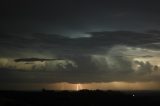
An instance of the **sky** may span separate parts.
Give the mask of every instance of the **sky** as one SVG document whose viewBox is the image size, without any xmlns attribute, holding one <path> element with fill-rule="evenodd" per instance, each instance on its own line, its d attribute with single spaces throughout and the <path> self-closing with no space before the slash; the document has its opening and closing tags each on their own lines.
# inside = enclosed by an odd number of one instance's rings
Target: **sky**
<svg viewBox="0 0 160 106">
<path fill-rule="evenodd" d="M 160 90 L 160 30 L 160 9 L 158 0 L 22 0 L 7 0 L 1 1 L 0 12 L 0 72 L 0 89 L 11 90 L 35 90 L 44 88 L 58 90 L 71 90 L 84 89 L 101 89 L 105 90 L 109 89 L 120 90 Z"/>
</svg>

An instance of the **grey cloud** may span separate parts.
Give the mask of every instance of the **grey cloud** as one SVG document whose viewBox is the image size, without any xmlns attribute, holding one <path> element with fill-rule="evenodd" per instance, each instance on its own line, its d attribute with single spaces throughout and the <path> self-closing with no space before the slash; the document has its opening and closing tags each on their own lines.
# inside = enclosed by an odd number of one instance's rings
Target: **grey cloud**
<svg viewBox="0 0 160 106">
<path fill-rule="evenodd" d="M 145 31 L 144 33 L 127 31 L 106 31 L 102 32 L 87 32 L 92 36 L 88 38 L 81 37 L 83 38 L 70 38 L 55 34 L 43 34 L 39 33 L 33 34 L 1 34 L 1 43 L 0 47 L 2 51 L 2 54 L 9 49 L 16 52 L 17 51 L 21 51 L 19 52 L 26 50 L 38 51 L 39 52 L 43 51 L 43 52 L 47 50 L 47 51 L 58 55 L 69 54 L 90 54 L 94 53 L 98 54 L 103 53 L 107 50 L 106 49 L 116 45 L 125 45 L 139 47 L 155 49 L 159 49 L 158 43 L 160 39 L 160 34 L 146 33 Z"/>
<path fill-rule="evenodd" d="M 153 57 L 155 56 L 149 55 L 124 55 L 127 57 L 137 57 L 148 58 Z"/>
<path fill-rule="evenodd" d="M 149 55 L 144 55 L 140 57 L 146 58 L 153 57 L 155 56 Z"/>
<path fill-rule="evenodd" d="M 25 76 L 22 81 L 52 82 L 84 82 L 82 83 L 89 82 L 98 82 L 121 81 L 143 81 L 147 78 L 145 76 L 147 75 L 148 80 L 155 80 L 153 73 L 159 73 L 159 67 L 151 64 L 138 61 L 134 63 L 141 66 L 136 73 L 132 66 L 132 58 L 134 57 L 151 58 L 155 55 L 147 54 L 125 54 L 124 52 L 128 50 L 126 47 L 133 47 L 132 50 L 133 52 L 135 48 L 148 48 L 155 49 L 160 50 L 152 44 L 159 42 L 160 34 L 154 34 L 150 32 L 144 33 L 125 31 L 114 31 L 110 32 L 106 31 L 104 32 L 88 32 L 93 36 L 86 38 L 82 37 L 80 38 L 72 38 L 66 37 L 59 35 L 53 34 L 55 35 L 41 34 L 28 34 L 24 35 L 18 34 L 4 34 L 1 38 L 0 52 L 1 51 L 0 57 L 7 58 L 12 57 L 17 59 L 13 60 L 18 64 L 20 62 L 25 62 L 27 63 L 31 61 L 48 61 L 56 59 L 65 59 L 70 60 L 76 64 L 75 68 L 72 63 L 68 63 L 64 66 L 60 63 L 57 64 L 56 69 L 52 63 L 48 63 L 39 70 L 34 66 L 30 72 L 23 71 L 18 69 L 14 70 L 14 77 L 12 73 L 8 75 L 8 73 L 11 69 L 5 72 L 3 71 L 7 69 L 1 69 L 1 73 L 6 74 L 5 78 L 10 78 L 11 75 L 12 80 L 18 81 L 17 78 L 21 79 L 20 75 L 21 76 Z M 36 58 L 28 58 L 29 57 L 38 57 Z M 145 45 L 152 45 L 149 47 Z M 25 56 L 26 58 L 20 58 Z M 35 56 L 39 54 L 42 55 Z M 25 65 L 30 65 L 29 63 Z M 123 45 L 124 47 L 119 46 Z"/>
<path fill-rule="evenodd" d="M 42 62 L 47 61 L 52 61 L 63 60 L 65 59 L 52 59 L 38 58 L 22 58 L 18 59 L 14 59 L 15 62 L 33 62 L 38 61 Z"/>
<path fill-rule="evenodd" d="M 149 30 L 145 32 L 148 33 L 155 34 L 159 35 L 160 33 L 160 31 L 158 30 Z"/>
<path fill-rule="evenodd" d="M 151 73 L 153 70 L 152 71 L 153 65 L 149 64 L 151 63 L 147 61 L 148 62 L 139 61 L 135 61 L 136 64 L 140 66 L 139 67 L 137 71 L 138 73 L 147 74 Z"/>
<path fill-rule="evenodd" d="M 135 61 L 134 60 L 135 64 L 139 65 L 137 72 L 139 73 L 148 74 L 153 73 L 151 72 L 156 72 L 160 71 L 160 67 L 156 65 L 152 65 L 149 61 L 145 62 L 141 61 Z"/>
<path fill-rule="evenodd" d="M 103 44 L 113 45 L 114 44 L 128 45 L 133 46 L 138 46 L 144 44 L 152 43 L 154 42 L 158 42 L 160 38 L 160 35 L 158 34 L 159 35 L 155 34 L 157 35 L 150 33 L 135 32 L 127 31 L 115 31 L 111 32 L 105 31 L 107 32 L 91 32 L 93 39 L 97 39 L 95 40 L 99 41 L 97 40 L 102 41 Z"/>
<path fill-rule="evenodd" d="M 42 68 L 45 70 L 38 70 L 34 69 L 31 71 L 26 71 L 15 69 L 0 68 L 1 77 L 0 78 L 0 82 L 20 82 L 37 83 L 35 82 L 42 83 L 48 83 L 61 82 L 80 83 L 97 82 L 124 81 L 128 82 L 147 81 L 159 81 L 158 77 L 156 76 L 158 75 L 160 71 L 158 66 L 154 66 L 147 62 L 146 63 L 138 61 L 135 61 L 136 64 L 140 66 L 137 71 L 133 70 L 131 65 L 131 61 L 123 57 L 119 57 L 118 59 L 114 57 L 110 57 L 114 64 L 110 64 L 110 60 L 106 60 L 102 57 L 97 59 L 92 59 L 89 57 L 80 57 L 82 58 L 78 58 L 72 59 L 77 63 L 78 67 L 73 67 L 72 65 L 68 64 L 65 69 L 60 67 L 55 70 L 49 71 L 47 71 L 50 66 L 46 67 L 48 69 Z M 102 62 L 103 64 L 99 63 Z"/>
</svg>

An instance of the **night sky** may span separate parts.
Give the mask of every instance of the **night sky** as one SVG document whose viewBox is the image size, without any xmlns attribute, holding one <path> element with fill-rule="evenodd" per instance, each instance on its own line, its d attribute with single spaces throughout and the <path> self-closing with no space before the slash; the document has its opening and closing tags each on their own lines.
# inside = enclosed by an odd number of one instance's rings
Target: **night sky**
<svg viewBox="0 0 160 106">
<path fill-rule="evenodd" d="M 11 90 L 9 89 L 22 90 L 29 90 L 47 88 L 45 89 L 68 90 L 76 90 L 78 85 L 80 89 L 104 89 L 143 90 L 147 89 L 156 90 L 160 90 L 160 8 L 158 0 L 3 0 L 0 4 L 0 74 L 0 89 Z"/>
</svg>

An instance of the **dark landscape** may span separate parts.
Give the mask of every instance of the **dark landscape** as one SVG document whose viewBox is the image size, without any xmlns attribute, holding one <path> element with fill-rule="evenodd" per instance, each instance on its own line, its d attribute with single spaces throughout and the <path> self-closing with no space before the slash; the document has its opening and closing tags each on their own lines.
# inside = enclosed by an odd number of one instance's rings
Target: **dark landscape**
<svg viewBox="0 0 160 106">
<path fill-rule="evenodd" d="M 158 91 L 112 91 L 108 90 L 108 91 L 94 90 L 90 90 L 70 91 L 50 91 L 44 90 L 42 91 L 0 91 L 0 106 L 19 106 L 17 105 L 26 106 L 67 106 L 92 106 L 111 105 L 141 105 L 139 104 L 154 105 L 160 103 L 160 99 L 159 101 L 160 96 L 160 92 Z"/>
</svg>

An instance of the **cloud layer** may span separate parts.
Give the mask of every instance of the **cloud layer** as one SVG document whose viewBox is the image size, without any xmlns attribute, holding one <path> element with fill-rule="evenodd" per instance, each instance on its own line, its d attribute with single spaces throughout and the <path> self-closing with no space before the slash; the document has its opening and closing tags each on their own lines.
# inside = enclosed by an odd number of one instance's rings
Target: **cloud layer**
<svg viewBox="0 0 160 106">
<path fill-rule="evenodd" d="M 71 38 L 58 35 L 51 35 L 38 33 L 36 34 L 1 34 L 0 45 L 0 74 L 0 82 L 68 82 L 75 83 L 79 82 L 83 83 L 92 82 L 101 82 L 124 81 L 128 82 L 147 81 L 153 81 L 160 82 L 160 70 L 159 63 L 158 59 L 160 58 L 160 41 L 160 32 L 151 30 L 151 31 L 142 32 L 120 31 L 116 31 L 108 32 L 110 31 L 98 32 L 87 32 L 87 34 L 92 35 L 89 37 Z M 53 61 L 48 61 L 53 59 L 57 59 Z"/>
</svg>

